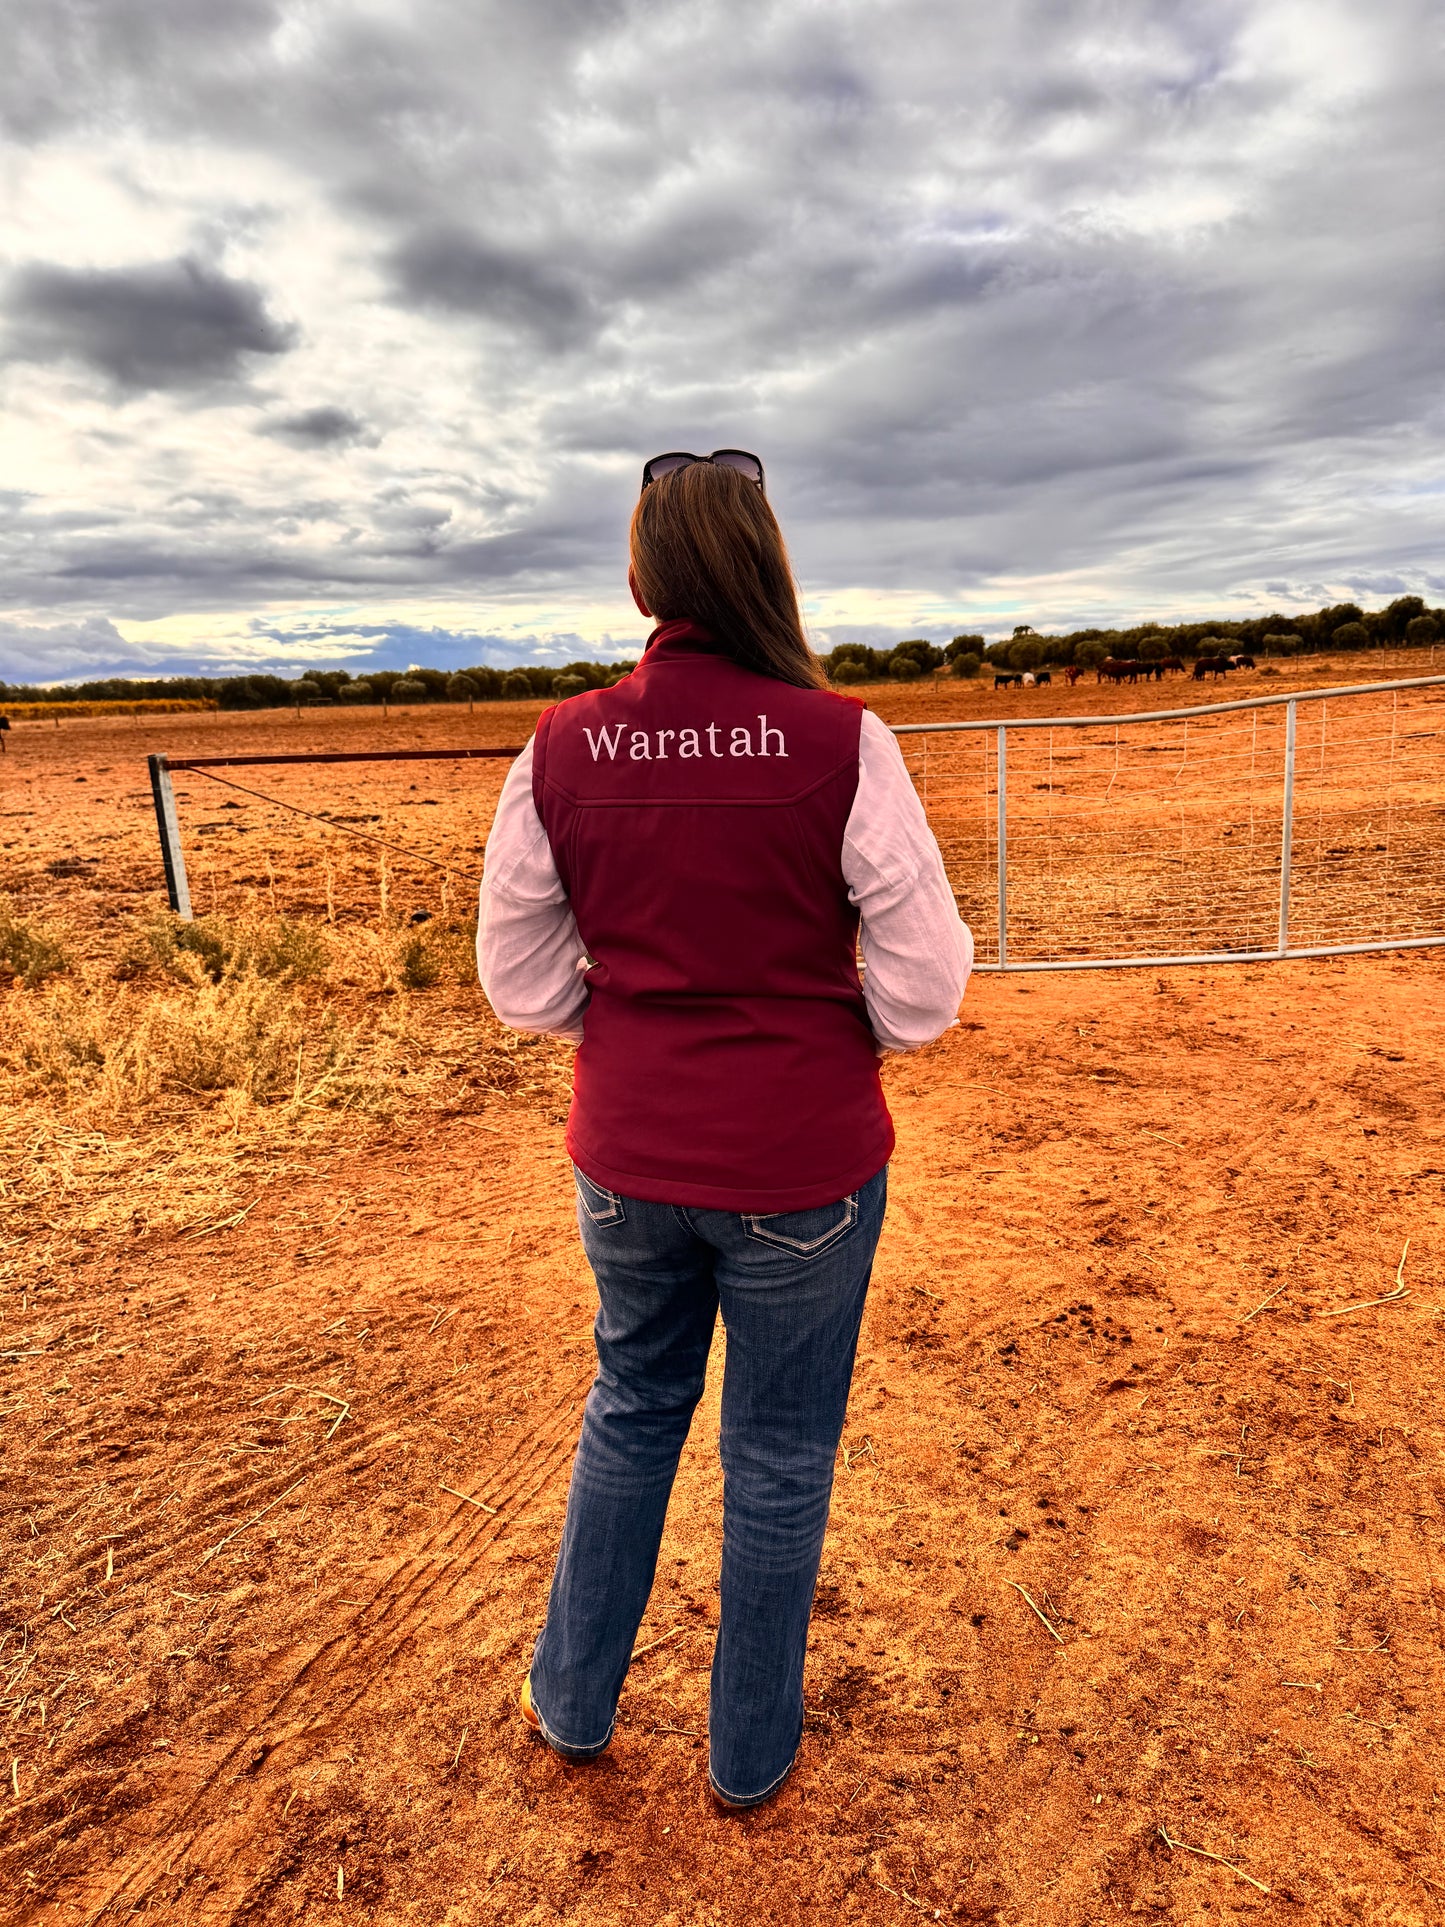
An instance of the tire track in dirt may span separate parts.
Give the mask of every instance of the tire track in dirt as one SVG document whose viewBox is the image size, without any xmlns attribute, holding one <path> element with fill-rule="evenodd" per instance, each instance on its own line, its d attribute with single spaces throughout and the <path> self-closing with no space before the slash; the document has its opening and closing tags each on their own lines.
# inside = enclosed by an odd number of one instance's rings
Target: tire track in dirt
<svg viewBox="0 0 1445 1927">
<path fill-rule="evenodd" d="M 143 1906 L 180 1856 L 209 1875 L 213 1900 L 232 1869 L 206 1854 L 206 1841 L 231 1833 L 238 1816 L 207 1811 L 221 1792 L 264 1766 L 297 1765 L 309 1738 L 320 1725 L 332 1726 L 381 1683 L 404 1650 L 418 1640 L 451 1636 L 481 1604 L 480 1572 L 495 1546 L 570 1461 L 574 1447 L 580 1401 L 591 1378 L 588 1372 L 531 1431 L 519 1436 L 487 1481 L 489 1512 L 463 1502 L 409 1551 L 381 1562 L 365 1598 L 336 1629 L 316 1644 L 291 1646 L 226 1714 L 237 1734 L 176 1799 L 158 1798 L 147 1806 L 152 1839 L 70 1899 L 89 1922 L 116 1908 Z M 70 1821 L 68 1813 L 14 1841 L 14 1850 L 33 1852 Z M 43 1805 L 48 1812 L 80 1788 L 63 1784 L 50 1790 Z M 255 1803 L 269 1798 L 270 1772 L 256 1787 Z"/>
<path fill-rule="evenodd" d="M 117 1559 L 142 1542 L 153 1548 L 139 1559 L 125 1558 L 126 1578 L 142 1582 L 204 1543 L 221 1527 L 278 1499 L 301 1473 L 307 1480 L 318 1468 L 338 1480 L 352 1475 L 372 1455 L 398 1439 L 382 1437 L 377 1427 L 393 1422 L 387 1417 L 368 1421 L 349 1408 L 342 1451 L 323 1467 L 318 1457 L 305 1466 L 294 1459 L 261 1478 L 219 1467 L 188 1489 L 185 1521 L 179 1533 L 156 1535 L 154 1527 L 168 1501 L 159 1496 L 147 1497 L 131 1512 L 125 1529 L 107 1535 Z M 214 1433 L 216 1419 L 244 1423 L 272 1392 L 253 1399 L 250 1384 L 227 1398 L 217 1380 L 194 1369 L 206 1362 L 224 1367 L 208 1344 L 192 1355 L 171 1359 L 149 1388 L 150 1416 L 166 1414 L 167 1404 L 182 1390 L 205 1390 Z M 334 1348 L 318 1354 L 299 1335 L 266 1355 L 262 1369 L 251 1376 L 284 1379 L 291 1373 L 317 1381 L 337 1368 L 352 1376 L 359 1361 Z M 536 1179 L 503 1180 L 485 1187 L 488 1217 L 510 1216 L 522 1221 L 538 1207 Z M 421 1284 L 400 1290 L 401 1301 L 388 1316 L 392 1351 L 399 1351 L 411 1336 L 407 1328 L 413 1318 L 424 1327 L 435 1307 L 416 1304 L 426 1286 Z M 123 1441 L 74 1428 L 53 1450 L 57 1458 L 69 1447 L 125 1459 L 144 1438 Z M 102 1564 L 94 1545 L 66 1553 L 52 1575 L 55 1580 L 82 1581 Z M 407 1390 L 408 1420 L 424 1419 L 441 1408 L 452 1385 L 443 1380 L 419 1395 Z M 66 1354 L 69 1335 L 89 1322 L 72 1311 L 62 1332 L 50 1339 L 31 1374 Z M 475 1216 L 475 1206 L 464 1206 L 407 1227 L 408 1237 Z M 475 1380 L 482 1384 L 506 1374 L 516 1348 L 502 1346 Z M 109 1432 L 133 1414 L 101 1415 L 85 1407 L 79 1423 Z M 357 1247 L 349 1257 L 353 1267 L 386 1257 L 387 1246 Z M 190 1294 L 179 1293 L 163 1301 L 161 1308 L 177 1320 L 188 1307 Z M 245 1293 L 234 1291 L 227 1295 L 241 1304 Z M 71 1466 L 80 1469 L 88 1462 L 77 1458 Z"/>
<path fill-rule="evenodd" d="M 470 1543 L 463 1528 L 488 1514 L 457 1509 L 408 1555 L 394 1555 L 383 1564 L 375 1592 L 359 1606 L 328 1644 L 333 1644 L 359 1631 L 364 1635 L 372 1621 L 379 1629 L 390 1608 L 411 1603 L 396 1595 L 397 1576 L 406 1575 L 403 1585 L 416 1578 L 439 1554 L 447 1558 L 464 1556 Z M 12 1837 L 6 1843 L 6 1858 L 29 1853 L 42 1844 L 49 1829 L 15 1832 L 28 1817 L 48 1813 L 74 1796 L 80 1797 L 97 1778 L 92 1768 L 82 1767 L 56 1782 L 34 1801 L 13 1806 L 0 1824 Z M 520 1435 L 513 1440 L 510 1451 L 488 1477 L 489 1507 L 493 1501 L 498 1515 L 518 1498 L 519 1477 L 523 1486 L 534 1455 L 529 1449 L 551 1434 L 545 1424 L 538 1433 Z M 344 1474 L 366 1452 L 373 1453 L 403 1439 L 403 1433 L 394 1431 L 359 1443 L 347 1460 L 333 1461 L 325 1470 Z M 181 1534 L 170 1546 L 162 1546 L 146 1565 L 173 1560 L 173 1554 L 198 1538 L 193 1531 Z M 250 1488 L 251 1502 L 296 1472 L 294 1465 L 269 1483 Z M 113 1731 L 89 1743 L 87 1755 L 103 1750 L 117 1734 Z M 144 1577 L 143 1566 L 127 1566 L 127 1577 Z M 268 1688 L 264 1681 L 255 1689 L 264 1699 Z M 515 1468 L 510 1480 L 505 1476 L 509 1464 Z M 281 1487 L 282 1492 L 293 1489 L 296 1481 Z M 455 1552 L 447 1550 L 459 1539 Z"/>
<path fill-rule="evenodd" d="M 400 1442 L 402 1435 L 382 1429 L 395 1421 L 389 1416 L 358 1424 L 348 1415 L 353 1428 L 344 1451 L 322 1461 L 317 1455 L 308 1463 L 292 1458 L 267 1476 L 248 1479 L 243 1472 L 220 1470 L 189 1490 L 186 1517 L 175 1534 L 157 1536 L 154 1527 L 168 1501 L 157 1495 L 133 1510 L 126 1530 L 105 1535 L 118 1562 L 123 1559 L 127 1580 L 142 1583 L 204 1545 L 220 1528 L 273 1503 L 301 1481 L 308 1482 L 317 1471 L 337 1482 L 351 1476 L 388 1445 Z M 55 1569 L 54 1578 L 74 1582 L 94 1578 L 103 1562 L 95 1545 L 71 1552 Z M 414 1421 L 439 1409 L 450 1386 L 444 1383 L 408 1401 L 408 1417 Z M 241 1420 L 260 1402 L 245 1396 L 224 1408 L 225 1414 Z M 68 1592 L 49 1610 L 53 1616 L 74 1602 Z M 138 1543 L 152 1548 L 138 1559 L 123 1557 Z M 499 1376 L 507 1365 L 501 1360 L 481 1381 Z M 275 1372 L 287 1369 L 283 1361 L 267 1361 Z M 106 1440 L 88 1442 L 106 1450 Z"/>
<path fill-rule="evenodd" d="M 104 1907 L 134 1891 L 151 1892 L 182 1833 L 205 1835 L 219 1791 L 233 1799 L 238 1766 L 306 1749 L 309 1735 L 363 1699 L 404 1650 L 440 1627 L 456 1628 L 474 1611 L 492 1547 L 571 1459 L 580 1401 L 591 1378 L 551 1338 L 577 1341 L 575 1309 L 557 1299 L 552 1263 L 559 1240 L 528 1229 L 517 1241 L 525 1268 L 470 1238 L 476 1269 L 459 1281 L 447 1255 L 425 1246 L 381 1244 L 369 1252 L 350 1251 L 339 1274 L 271 1277 L 307 1292 L 305 1320 L 320 1325 L 341 1297 L 360 1305 L 358 1273 L 387 1276 L 384 1289 L 365 1298 L 384 1342 L 362 1354 L 335 1343 L 317 1356 L 315 1332 L 273 1331 L 259 1350 L 249 1333 L 259 1314 L 255 1287 L 213 1293 L 202 1315 L 238 1336 L 230 1357 L 205 1344 L 196 1352 L 182 1329 L 156 1347 L 144 1409 L 191 1456 L 190 1412 L 176 1401 L 200 1386 L 205 1412 L 195 1443 L 203 1449 L 256 1419 L 256 1407 L 285 1384 L 334 1386 L 353 1402 L 344 1452 L 327 1446 L 275 1466 L 211 1467 L 187 1491 L 184 1512 L 167 1514 L 167 1491 L 180 1473 L 174 1464 L 108 1540 L 126 1582 L 143 1594 L 179 1565 L 195 1566 L 220 1541 L 296 1491 L 295 1503 L 269 1514 L 279 1527 L 300 1507 L 349 1502 L 356 1476 L 397 1446 L 412 1446 L 438 1413 L 468 1431 L 454 1404 L 514 1412 L 492 1434 L 496 1457 L 468 1432 L 465 1474 L 441 1472 L 478 1502 L 451 1501 L 451 1510 L 410 1544 L 344 1576 L 355 1606 L 321 1638 L 294 1637 L 294 1623 L 277 1625 L 278 1645 L 234 1701 L 217 1701 L 209 1690 L 171 1743 L 193 1754 L 189 1773 L 146 1753 L 113 1770 L 96 1763 L 143 1745 L 149 1704 L 128 1710 L 85 1741 L 69 1770 L 0 1819 L 12 1871 L 68 1841 L 72 1860 L 82 1835 L 91 1856 L 103 1826 L 122 1829 L 100 1858 L 120 1853 L 99 1889 L 88 1865 L 77 1888 L 62 1875 L 66 1906 Z M 545 1178 L 535 1157 L 525 1177 L 504 1165 L 473 1190 L 470 1208 L 404 1214 L 402 1236 L 425 1234 L 434 1248 L 439 1227 L 462 1221 L 495 1226 L 502 1213 L 530 1228 L 557 1215 L 539 1208 Z M 130 1410 L 100 1414 L 93 1405 L 75 1412 L 62 1451 L 79 1446 L 88 1465 L 134 1420 Z M 433 1295 L 476 1317 L 461 1366 L 427 1351 L 438 1308 Z M 76 1617 L 101 1589 L 92 1582 L 77 1599 L 73 1582 L 99 1579 L 102 1547 L 74 1549 L 51 1573 Z M 520 1282 L 533 1300 L 530 1344 L 511 1343 L 500 1329 Z M 119 1602 L 98 1621 L 88 1612 L 80 1627 L 92 1644 L 126 1632 L 126 1607 Z M 526 1411 L 540 1342 L 549 1361 L 543 1418 Z M 142 1810 L 147 1840 L 171 1842 L 163 1855 L 124 1839 L 125 1818 Z M 220 1716 L 234 1736 L 219 1752 L 203 1733 Z M 253 1277 L 256 1256 L 233 1250 L 222 1261 Z M 167 1312 L 184 1317 L 183 1294 L 164 1294 Z M 395 1260 L 413 1249 L 419 1257 L 397 1277 Z M 193 1354 L 209 1377 L 179 1369 Z M 508 1150 L 527 1158 L 537 1147 L 522 1141 Z M 352 1390 L 369 1371 L 371 1387 Z"/>
</svg>

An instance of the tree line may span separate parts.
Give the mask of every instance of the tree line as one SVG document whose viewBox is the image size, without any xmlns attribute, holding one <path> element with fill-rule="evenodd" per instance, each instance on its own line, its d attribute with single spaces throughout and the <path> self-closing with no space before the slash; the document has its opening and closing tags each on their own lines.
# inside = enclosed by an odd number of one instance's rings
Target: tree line
<svg viewBox="0 0 1445 1927">
<path fill-rule="evenodd" d="M 907 681 L 945 669 L 968 678 L 986 668 L 1019 671 L 1076 664 L 1089 668 L 1104 660 L 1159 660 L 1173 655 L 1184 659 L 1238 652 L 1279 656 L 1385 647 L 1426 647 L 1445 638 L 1445 609 L 1429 609 L 1420 596 L 1400 596 L 1383 609 L 1366 612 L 1354 603 L 1339 603 L 1292 619 L 1276 613 L 1237 620 L 1173 624 L 1149 623 L 1124 629 L 1087 628 L 1060 635 L 1040 634 L 1029 624 L 1018 625 L 1010 638 L 988 644 L 980 634 L 961 634 L 943 647 L 915 638 L 884 649 L 843 643 L 823 658 L 833 682 L 843 684 L 883 679 Z"/>
<path fill-rule="evenodd" d="M 967 678 L 995 668 L 1019 671 L 1074 664 L 1090 667 L 1107 658 L 1133 661 L 1239 652 L 1278 656 L 1384 647 L 1426 647 L 1445 638 L 1445 609 L 1429 609 L 1419 596 L 1409 595 L 1371 612 L 1347 601 L 1292 619 L 1276 613 L 1241 620 L 1140 625 L 1124 629 L 1087 628 L 1054 637 L 1019 624 L 1009 638 L 988 643 L 982 634 L 959 634 L 943 647 L 917 638 L 879 649 L 847 642 L 822 657 L 832 681 L 840 686 L 882 679 L 909 681 L 944 670 Z M 0 685 L 0 702 L 127 701 L 161 698 L 210 699 L 229 710 L 252 710 L 304 705 L 350 705 L 561 698 L 612 684 L 636 665 L 626 660 L 605 664 L 585 660 L 561 666 L 476 667 L 450 672 L 426 668 L 369 670 L 357 677 L 344 670 L 313 670 L 293 679 L 265 673 L 224 677 L 111 678 L 64 686 Z"/>
<path fill-rule="evenodd" d="M 315 706 L 554 698 L 612 684 L 636 665 L 630 660 L 607 664 L 588 661 L 561 666 L 475 667 L 455 672 L 413 667 L 404 671 L 377 669 L 356 677 L 344 670 L 312 670 L 294 679 L 266 673 L 224 677 L 110 678 L 63 686 L 37 687 L 0 684 L 0 702 L 130 701 L 151 698 L 201 698 L 216 701 L 222 710 L 254 710 L 303 705 Z"/>
</svg>

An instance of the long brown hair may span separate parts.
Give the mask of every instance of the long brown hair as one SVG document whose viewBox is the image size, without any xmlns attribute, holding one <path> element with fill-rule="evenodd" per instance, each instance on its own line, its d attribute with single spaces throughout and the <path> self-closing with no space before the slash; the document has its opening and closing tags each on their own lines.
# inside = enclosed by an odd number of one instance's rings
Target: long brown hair
<svg viewBox="0 0 1445 1927">
<path fill-rule="evenodd" d="M 708 630 L 721 649 L 740 665 L 802 688 L 828 688 L 826 673 L 803 633 L 794 578 L 780 527 L 760 488 L 734 469 L 700 461 L 660 477 L 643 490 L 630 526 L 632 572 L 641 598 L 658 621 L 688 618 Z"/>
</svg>

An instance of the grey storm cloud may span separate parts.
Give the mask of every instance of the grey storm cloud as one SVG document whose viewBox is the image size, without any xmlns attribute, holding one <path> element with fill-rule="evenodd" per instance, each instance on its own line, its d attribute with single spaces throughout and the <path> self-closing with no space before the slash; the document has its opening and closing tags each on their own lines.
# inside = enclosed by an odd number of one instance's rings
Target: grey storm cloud
<svg viewBox="0 0 1445 1927">
<path fill-rule="evenodd" d="M 78 269 L 34 262 L 14 272 L 5 305 L 10 323 L 7 353 L 17 359 L 40 361 L 76 360 L 103 374 L 124 390 L 189 390 L 239 376 L 252 356 L 280 356 L 295 345 L 297 329 L 279 322 L 269 313 L 261 289 L 191 257 L 125 267 Z"/>
<path fill-rule="evenodd" d="M 523 330 L 549 349 L 565 347 L 583 341 L 593 327 L 589 300 L 562 268 L 517 249 L 488 244 L 458 229 L 428 230 L 400 244 L 391 260 L 398 295 L 404 302 L 494 320 Z"/>
<path fill-rule="evenodd" d="M 92 617 L 75 621 L 46 624 L 21 623 L 0 619 L 0 656 L 7 680 L 25 684 L 113 673 L 118 666 L 143 674 L 165 662 L 165 652 L 137 650 L 107 618 Z"/>
<path fill-rule="evenodd" d="M 570 632 L 588 600 L 615 607 L 626 521 L 648 453 L 729 443 L 758 448 L 806 591 L 918 598 L 968 628 L 1315 603 L 1374 581 L 1424 591 L 1442 578 L 1438 507 L 1445 492 L 1445 67 L 1436 0 L 1135 0 L 1024 0 L 1004 9 L 974 0 L 695 0 L 417 0 L 405 7 L 293 0 L 62 0 L 23 11 L 0 82 L 20 198 L 0 304 L 7 414 L 49 437 L 31 495 L 0 507 L 0 568 L 17 613 L 140 619 L 333 600 L 387 622 L 419 620 L 426 601 L 473 605 L 478 636 L 529 623 Z M 50 225 L 88 169 L 108 210 L 132 194 L 135 242 L 81 224 L 51 249 Z M 105 392 L 77 398 L 76 364 L 105 377 Z"/>
<path fill-rule="evenodd" d="M 327 449 L 359 443 L 374 445 L 379 439 L 362 417 L 341 406 L 322 404 L 268 420 L 258 425 L 259 432 L 303 449 Z"/>
</svg>

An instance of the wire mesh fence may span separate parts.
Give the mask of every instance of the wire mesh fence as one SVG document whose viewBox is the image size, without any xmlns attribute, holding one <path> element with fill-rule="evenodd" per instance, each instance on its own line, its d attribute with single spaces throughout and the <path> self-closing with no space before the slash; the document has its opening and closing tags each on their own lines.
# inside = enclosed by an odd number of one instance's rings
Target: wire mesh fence
<svg viewBox="0 0 1445 1927">
<path fill-rule="evenodd" d="M 974 930 L 981 967 L 1034 969 L 1248 958 L 1445 942 L 1445 677 L 1134 716 L 915 726 L 898 731 L 906 758 L 937 835 L 961 909 Z"/>
<path fill-rule="evenodd" d="M 429 914 L 468 914 L 475 897 L 486 840 L 503 781 L 517 747 L 149 759 L 170 907 L 181 915 L 237 910 L 258 899 L 293 914 L 343 920 L 427 908 Z"/>
</svg>

